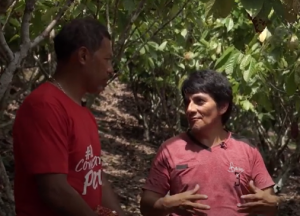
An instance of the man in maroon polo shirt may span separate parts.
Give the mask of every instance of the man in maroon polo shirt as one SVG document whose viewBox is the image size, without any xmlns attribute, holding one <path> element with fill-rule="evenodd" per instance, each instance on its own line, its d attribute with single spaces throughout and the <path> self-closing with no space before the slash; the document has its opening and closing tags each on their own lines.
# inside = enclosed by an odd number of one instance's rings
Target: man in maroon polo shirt
<svg viewBox="0 0 300 216">
<path fill-rule="evenodd" d="M 230 216 L 240 216 L 255 213 L 273 216 L 276 212 L 278 200 L 273 191 L 274 183 L 266 168 L 262 157 L 257 148 L 251 145 L 249 141 L 223 129 L 231 114 L 233 99 L 231 87 L 227 79 L 219 73 L 209 70 L 192 72 L 182 85 L 182 93 L 189 125 L 189 130 L 164 142 L 159 149 L 153 163 L 143 191 L 141 202 L 141 211 L 144 216 L 187 215 Z M 248 194 L 253 197 L 243 197 Z M 165 196 L 169 192 L 171 196 Z"/>
</svg>

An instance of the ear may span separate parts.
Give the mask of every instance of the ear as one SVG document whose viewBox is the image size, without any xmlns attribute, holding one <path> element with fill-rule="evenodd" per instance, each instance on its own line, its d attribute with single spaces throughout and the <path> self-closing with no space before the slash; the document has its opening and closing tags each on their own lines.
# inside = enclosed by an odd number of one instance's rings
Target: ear
<svg viewBox="0 0 300 216">
<path fill-rule="evenodd" d="M 218 109 L 219 109 L 219 114 L 222 115 L 228 110 L 229 104 L 230 103 L 224 103 L 220 105 Z"/>
<path fill-rule="evenodd" d="M 85 65 L 90 58 L 90 54 L 89 50 L 85 47 L 80 47 L 78 50 L 77 55 L 78 61 L 81 65 Z"/>
</svg>

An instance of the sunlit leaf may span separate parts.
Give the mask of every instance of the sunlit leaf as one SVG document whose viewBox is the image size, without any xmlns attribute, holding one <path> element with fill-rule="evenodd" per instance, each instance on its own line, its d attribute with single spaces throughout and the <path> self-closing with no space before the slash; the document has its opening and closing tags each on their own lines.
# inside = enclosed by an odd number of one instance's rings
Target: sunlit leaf
<svg viewBox="0 0 300 216">
<path fill-rule="evenodd" d="M 165 49 L 168 42 L 166 41 L 165 41 L 157 48 L 161 51 L 165 51 L 163 50 Z"/>
<path fill-rule="evenodd" d="M 252 18 L 258 15 L 258 14 L 261 10 L 263 6 L 265 0 L 240 0 L 244 8 Z"/>
</svg>

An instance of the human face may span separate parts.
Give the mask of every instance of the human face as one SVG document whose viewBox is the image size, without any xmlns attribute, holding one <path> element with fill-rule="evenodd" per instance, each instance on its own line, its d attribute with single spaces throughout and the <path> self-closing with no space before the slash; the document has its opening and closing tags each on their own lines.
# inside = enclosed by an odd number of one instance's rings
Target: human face
<svg viewBox="0 0 300 216">
<path fill-rule="evenodd" d="M 222 115 L 227 111 L 228 105 L 218 106 L 215 101 L 209 94 L 203 93 L 195 93 L 197 94 L 186 95 L 187 100 L 186 103 L 186 115 L 189 123 L 190 129 L 194 131 L 198 131 L 209 128 L 212 126 L 216 126 L 218 124 L 222 127 L 222 123 L 221 119 Z"/>
<path fill-rule="evenodd" d="M 112 60 L 113 54 L 112 49 L 111 42 L 108 38 L 103 38 L 100 48 L 95 52 L 93 53 L 88 52 L 87 58 L 85 60 L 83 75 L 85 81 L 85 85 L 88 93 L 98 93 L 104 90 L 105 87 L 110 77 L 113 73 Z"/>
</svg>

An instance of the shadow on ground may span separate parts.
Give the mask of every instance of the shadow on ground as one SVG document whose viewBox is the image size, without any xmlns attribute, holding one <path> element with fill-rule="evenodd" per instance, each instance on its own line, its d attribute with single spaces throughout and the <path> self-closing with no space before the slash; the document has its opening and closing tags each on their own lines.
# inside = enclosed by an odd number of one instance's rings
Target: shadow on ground
<svg viewBox="0 0 300 216">
<path fill-rule="evenodd" d="M 131 93 L 127 90 L 125 85 L 118 84 L 112 89 L 108 88 L 91 109 L 96 118 L 99 127 L 99 131 L 102 148 L 102 155 L 104 163 L 104 170 L 112 183 L 116 192 L 119 195 L 122 206 L 129 215 L 140 215 L 139 210 L 139 204 L 141 189 L 147 175 L 153 158 L 158 147 L 150 143 L 143 141 L 143 130 L 136 118 L 136 108 Z"/>
</svg>

